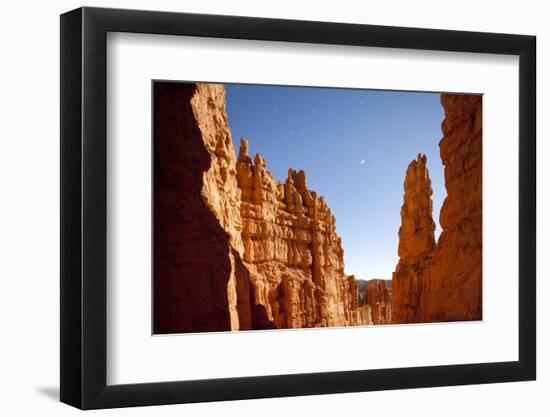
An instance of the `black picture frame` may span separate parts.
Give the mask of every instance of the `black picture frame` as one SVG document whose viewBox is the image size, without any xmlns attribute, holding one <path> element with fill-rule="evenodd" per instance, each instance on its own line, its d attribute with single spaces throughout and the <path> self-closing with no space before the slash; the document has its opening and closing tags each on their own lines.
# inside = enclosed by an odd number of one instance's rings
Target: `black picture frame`
<svg viewBox="0 0 550 417">
<path fill-rule="evenodd" d="M 82 409 L 89 409 L 321 394 L 534 380 L 536 376 L 536 195 L 536 38 L 531 36 L 288 20 L 83 7 L 61 15 L 61 307 L 60 311 L 61 329 L 61 401 Z M 516 55 L 519 56 L 519 301 L 519 361 L 488 363 L 265 376 L 118 385 L 106 385 L 107 349 L 106 336 L 107 322 L 106 247 L 107 243 L 106 42 L 108 32 L 121 32 L 344 45 Z"/>
</svg>

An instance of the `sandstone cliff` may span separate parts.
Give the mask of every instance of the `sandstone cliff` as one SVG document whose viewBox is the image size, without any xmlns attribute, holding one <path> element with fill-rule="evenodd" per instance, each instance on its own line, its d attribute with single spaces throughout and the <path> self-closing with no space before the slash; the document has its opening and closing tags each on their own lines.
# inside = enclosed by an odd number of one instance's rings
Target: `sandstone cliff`
<svg viewBox="0 0 550 417">
<path fill-rule="evenodd" d="M 445 184 L 447 195 L 440 213 L 440 223 L 442 231 L 437 243 L 433 244 L 433 221 L 431 215 L 431 191 L 425 157 L 420 157 L 409 166 L 406 176 L 399 249 L 400 260 L 393 277 L 393 323 L 400 323 L 475 320 L 480 320 L 482 315 L 482 96 L 453 95 L 443 94 L 441 100 L 445 113 L 445 119 L 442 124 L 443 138 L 439 144 L 441 159 L 445 167 Z"/>
<path fill-rule="evenodd" d="M 290 170 L 284 184 L 275 181 L 261 156 L 249 157 L 247 140 L 243 141 L 236 159 L 225 110 L 225 91 L 223 85 L 172 83 L 155 83 L 154 208 L 154 285 L 155 333 L 165 333 L 255 329 L 342 326 L 368 324 L 369 316 L 367 309 L 359 308 L 355 277 L 344 275 L 342 240 L 335 233 L 335 219 L 323 198 L 307 188 L 305 172 Z"/>
<path fill-rule="evenodd" d="M 434 251 L 421 298 L 420 320 L 424 322 L 469 320 L 481 320 L 482 316 L 482 97 L 478 95 L 455 95 L 443 94 L 441 100 L 445 113 L 445 119 L 442 124 L 443 138 L 440 143 L 440 155 L 445 168 L 445 184 L 447 192 L 440 214 L 440 223 L 442 231 Z"/>
</svg>

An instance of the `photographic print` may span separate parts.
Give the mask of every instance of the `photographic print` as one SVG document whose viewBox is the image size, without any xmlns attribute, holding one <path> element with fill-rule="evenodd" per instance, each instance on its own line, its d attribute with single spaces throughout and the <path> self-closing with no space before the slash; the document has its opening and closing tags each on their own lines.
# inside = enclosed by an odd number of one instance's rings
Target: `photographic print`
<svg viewBox="0 0 550 417">
<path fill-rule="evenodd" d="M 153 334 L 317 328 L 466 321 L 482 320 L 482 95 L 337 88 L 153 81 Z"/>
</svg>

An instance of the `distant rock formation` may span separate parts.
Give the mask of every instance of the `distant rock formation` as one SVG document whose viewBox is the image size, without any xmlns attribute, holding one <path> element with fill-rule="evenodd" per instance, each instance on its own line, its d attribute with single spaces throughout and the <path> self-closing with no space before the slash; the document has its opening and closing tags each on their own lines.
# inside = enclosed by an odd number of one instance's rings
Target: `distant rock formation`
<svg viewBox="0 0 550 417">
<path fill-rule="evenodd" d="M 249 157 L 247 141 L 243 139 L 236 159 L 225 109 L 225 90 L 222 84 L 155 83 L 154 210 L 154 333 L 166 333 L 278 328 L 297 328 L 370 324 L 369 310 L 359 307 L 356 278 L 344 274 L 342 242 L 335 230 L 335 219 L 323 198 L 307 188 L 305 172 L 290 170 L 284 184 L 275 181 L 261 156 Z"/>
<path fill-rule="evenodd" d="M 392 323 L 392 280 L 372 279 L 373 280 L 368 280 L 364 295 L 365 303 L 370 306 L 373 324 L 388 324 Z"/>
<path fill-rule="evenodd" d="M 357 285 L 359 296 L 359 309 L 364 307 L 365 311 L 361 313 L 367 316 L 366 323 L 371 324 L 388 324 L 392 323 L 392 280 L 376 279 L 367 280 L 361 279 L 357 279 Z"/>
<path fill-rule="evenodd" d="M 393 277 L 393 323 L 399 323 L 480 320 L 482 316 L 482 99 L 478 96 L 442 94 L 441 99 L 445 112 L 445 119 L 442 124 L 443 138 L 439 144 L 441 158 L 445 168 L 445 183 L 447 194 L 440 215 L 441 234 L 436 245 L 433 244 L 433 221 L 431 217 L 431 189 L 427 172 L 425 157 L 420 157 L 408 167 L 405 182 L 405 190 L 399 248 L 400 259 Z"/>
</svg>

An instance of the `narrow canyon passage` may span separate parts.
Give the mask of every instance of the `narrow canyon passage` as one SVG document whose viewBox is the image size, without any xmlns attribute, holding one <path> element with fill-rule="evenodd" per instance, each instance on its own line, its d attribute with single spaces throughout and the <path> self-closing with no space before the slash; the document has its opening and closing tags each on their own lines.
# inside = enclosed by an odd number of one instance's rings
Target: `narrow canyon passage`
<svg viewBox="0 0 550 417">
<path fill-rule="evenodd" d="M 275 180 L 261 155 L 250 156 L 248 142 L 244 138 L 236 155 L 227 118 L 224 85 L 156 82 L 154 87 L 155 101 L 154 174 L 155 178 L 154 241 L 154 301 L 155 333 L 173 333 L 261 329 L 330 327 L 435 321 L 476 320 L 481 319 L 481 97 L 441 95 L 446 116 L 440 146 L 448 195 L 441 213 L 442 235 L 435 243 L 431 187 L 425 156 L 419 155 L 404 172 L 404 196 L 399 233 L 399 260 L 391 280 L 376 279 L 365 281 L 344 273 L 344 244 L 335 229 L 336 220 L 324 198 L 308 188 L 306 172 L 289 169 L 284 183 Z"/>
</svg>

